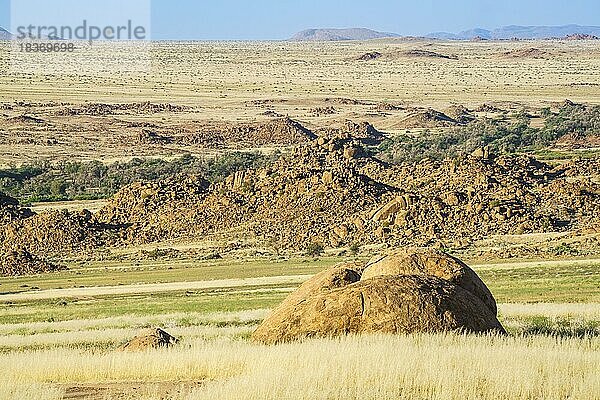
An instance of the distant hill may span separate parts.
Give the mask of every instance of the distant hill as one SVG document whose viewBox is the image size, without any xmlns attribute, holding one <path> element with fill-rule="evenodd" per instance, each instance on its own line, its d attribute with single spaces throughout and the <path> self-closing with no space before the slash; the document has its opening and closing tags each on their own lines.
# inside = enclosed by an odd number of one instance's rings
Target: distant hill
<svg viewBox="0 0 600 400">
<path fill-rule="evenodd" d="M 589 37 L 600 36 L 600 27 L 596 26 L 564 25 L 566 26 L 521 26 L 511 25 L 492 30 L 480 29 L 480 28 L 468 30 L 457 33 L 437 32 L 426 35 L 429 38 L 453 40 L 469 40 L 475 38 L 479 38 L 491 40 L 514 39 L 542 39 L 572 37 L 580 34 L 582 38 Z"/>
<path fill-rule="evenodd" d="M 310 29 L 302 31 L 293 36 L 290 40 L 295 41 L 334 41 L 357 40 L 367 40 L 390 37 L 400 37 L 400 35 L 394 33 L 380 32 L 364 28 L 349 28 L 347 29 Z"/>
<path fill-rule="evenodd" d="M 1 27 L 0 28 L 0 40 L 11 40 L 13 37 L 13 35 L 8 31 Z"/>
</svg>

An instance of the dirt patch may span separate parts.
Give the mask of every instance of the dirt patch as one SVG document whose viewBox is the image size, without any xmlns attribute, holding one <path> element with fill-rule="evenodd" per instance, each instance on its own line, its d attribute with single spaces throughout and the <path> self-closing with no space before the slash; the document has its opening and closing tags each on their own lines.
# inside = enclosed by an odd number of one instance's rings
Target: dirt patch
<svg viewBox="0 0 600 400">
<path fill-rule="evenodd" d="M 132 399 L 149 397 L 166 399 L 175 398 L 182 398 L 191 393 L 193 390 L 202 386 L 204 382 L 198 381 L 193 381 L 189 382 L 130 382 L 108 383 L 69 385 L 68 384 L 57 386 L 60 389 L 64 390 L 63 400 L 102 400 L 107 398 L 114 399 Z"/>
</svg>

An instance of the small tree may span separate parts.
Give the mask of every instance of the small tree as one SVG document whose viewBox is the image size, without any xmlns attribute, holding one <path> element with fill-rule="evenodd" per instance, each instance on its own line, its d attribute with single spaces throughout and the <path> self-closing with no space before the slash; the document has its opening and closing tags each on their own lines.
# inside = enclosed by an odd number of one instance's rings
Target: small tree
<svg viewBox="0 0 600 400">
<path fill-rule="evenodd" d="M 349 247 L 349 251 L 350 251 L 352 255 L 357 255 L 360 251 L 360 246 L 355 242 Z"/>
<path fill-rule="evenodd" d="M 307 246 L 306 251 L 306 255 L 312 257 L 317 257 L 324 253 L 324 248 L 322 244 L 314 242 L 312 242 Z"/>
</svg>

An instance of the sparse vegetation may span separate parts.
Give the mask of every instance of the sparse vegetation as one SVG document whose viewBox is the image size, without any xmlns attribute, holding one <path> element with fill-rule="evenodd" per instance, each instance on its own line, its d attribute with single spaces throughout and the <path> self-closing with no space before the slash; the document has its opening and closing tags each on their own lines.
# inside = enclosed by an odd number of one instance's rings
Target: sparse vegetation
<svg viewBox="0 0 600 400">
<path fill-rule="evenodd" d="M 577 104 L 570 102 L 566 102 L 560 109 L 558 113 L 555 114 L 547 110 L 542 114 L 546 116 L 544 131 L 551 133 L 552 137 L 558 138 L 565 135 L 570 134 L 580 138 L 595 135 L 600 135 L 600 106 L 596 105 L 591 105 Z"/>
<path fill-rule="evenodd" d="M 106 165 L 97 161 L 86 162 L 72 161 L 63 161 L 55 164 L 45 161 L 41 161 L 0 170 L 0 191 L 18 199 L 25 204 L 33 202 L 100 199 L 110 197 L 123 187 L 135 181 L 154 181 L 180 175 L 198 174 L 211 181 L 220 181 L 235 171 L 263 166 L 271 161 L 273 157 L 254 152 L 229 152 L 214 158 L 200 158 L 188 155 L 170 161 L 156 158 L 144 159 L 137 158 L 127 162 L 118 162 Z"/>
<path fill-rule="evenodd" d="M 558 113 L 554 114 L 548 109 L 544 109 L 540 112 L 546 119 L 543 128 L 535 128 L 530 125 L 530 116 L 525 112 L 516 113 L 509 121 L 485 118 L 479 121 L 467 125 L 449 129 L 436 133 L 429 131 L 412 135 L 400 135 L 381 144 L 379 148 L 379 156 L 388 161 L 397 162 L 410 162 L 417 161 L 427 158 L 434 159 L 455 158 L 470 154 L 480 148 L 488 146 L 494 154 L 503 155 L 524 152 L 540 151 L 554 144 L 556 140 L 568 134 L 572 134 L 579 138 L 600 133 L 600 106 L 586 106 L 568 102 L 560 108 Z"/>
</svg>

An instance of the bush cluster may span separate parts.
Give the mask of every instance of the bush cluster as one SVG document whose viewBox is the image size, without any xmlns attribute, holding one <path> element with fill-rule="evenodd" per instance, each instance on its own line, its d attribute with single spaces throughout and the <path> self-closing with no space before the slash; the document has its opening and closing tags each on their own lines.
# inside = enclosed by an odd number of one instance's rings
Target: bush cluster
<svg viewBox="0 0 600 400">
<path fill-rule="evenodd" d="M 520 112 L 508 121 L 486 118 L 467 125 L 458 127 L 439 133 L 434 133 L 427 131 L 414 135 L 403 135 L 384 141 L 378 148 L 378 156 L 386 161 L 395 163 L 419 161 L 426 158 L 434 159 L 455 158 L 470 154 L 477 149 L 487 146 L 496 154 L 500 155 L 539 150 L 546 148 L 554 143 L 558 139 L 567 134 L 573 134 L 580 138 L 600 134 L 600 106 L 588 106 L 571 103 L 567 103 L 560 108 L 559 113 L 553 113 L 548 109 L 542 109 L 542 115 L 545 119 L 545 125 L 540 128 L 530 127 L 530 116 L 525 112 Z"/>
<path fill-rule="evenodd" d="M 98 199 L 110 197 L 123 187 L 136 181 L 154 181 L 176 176 L 190 174 L 198 174 L 213 182 L 218 181 L 239 170 L 261 167 L 271 161 L 271 157 L 256 153 L 232 152 L 213 158 L 202 158 L 186 155 L 171 161 L 160 159 L 134 159 L 128 162 L 117 162 L 109 165 L 96 161 L 85 162 L 73 161 L 63 161 L 55 164 L 45 161 L 41 161 L 20 166 L 13 166 L 0 171 L 0 191 L 18 199 L 24 204 L 35 202 Z"/>
</svg>

